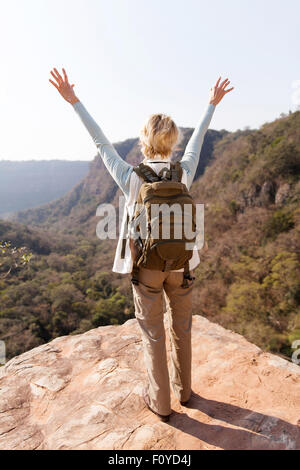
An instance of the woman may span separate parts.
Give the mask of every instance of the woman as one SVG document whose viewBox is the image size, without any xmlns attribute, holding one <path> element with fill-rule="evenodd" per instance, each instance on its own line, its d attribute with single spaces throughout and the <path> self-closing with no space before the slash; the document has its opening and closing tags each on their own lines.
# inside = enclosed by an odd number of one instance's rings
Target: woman
<svg viewBox="0 0 300 470">
<path fill-rule="evenodd" d="M 132 284 L 136 318 L 140 326 L 144 348 L 144 356 L 148 379 L 148 387 L 142 392 L 146 406 L 163 421 L 168 421 L 171 414 L 170 387 L 183 406 L 187 404 L 191 396 L 191 346 L 192 300 L 193 281 L 189 282 L 188 288 L 182 288 L 182 269 L 175 271 L 154 271 L 140 267 L 138 285 Z M 50 72 L 55 81 L 49 79 L 64 99 L 73 106 L 94 141 L 107 169 L 125 195 L 126 207 L 112 271 L 122 273 L 130 273 L 133 265 L 129 243 L 124 246 L 122 242 L 126 237 L 126 219 L 133 214 L 133 209 L 142 180 L 133 170 L 133 166 L 123 160 L 75 94 L 74 84 L 70 85 L 66 71 L 62 68 L 63 76 L 55 68 Z M 173 120 L 165 114 L 152 114 L 142 130 L 140 136 L 140 145 L 145 158 L 142 162 L 149 166 L 158 174 L 161 169 L 170 165 L 172 152 L 178 140 L 179 131 Z M 227 93 L 234 89 L 226 89 L 230 81 L 226 79 L 220 83 L 220 76 L 214 87 L 210 89 L 209 103 L 202 118 L 197 125 L 188 143 L 181 161 L 183 172 L 181 181 L 190 189 L 198 164 L 203 140 L 216 107 Z M 170 329 L 171 352 L 170 363 L 170 379 L 168 371 L 165 341 L 163 294 L 165 297 Z M 189 266 L 191 274 L 200 261 L 198 250 L 194 250 Z"/>
</svg>

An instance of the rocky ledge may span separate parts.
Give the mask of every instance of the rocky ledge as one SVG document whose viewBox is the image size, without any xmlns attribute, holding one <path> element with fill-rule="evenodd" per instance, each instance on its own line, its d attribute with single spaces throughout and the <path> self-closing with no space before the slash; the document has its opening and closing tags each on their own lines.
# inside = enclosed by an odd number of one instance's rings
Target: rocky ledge
<svg viewBox="0 0 300 470">
<path fill-rule="evenodd" d="M 173 415 L 168 423 L 163 423 L 145 407 L 141 395 L 143 386 L 146 382 L 141 338 L 137 322 L 134 318 L 119 326 L 107 326 L 98 328 L 81 335 L 61 337 L 12 359 L 0 369 L 0 449 L 185 449 L 300 449 L 300 367 L 262 350 L 247 341 L 241 336 L 210 322 L 196 314 L 193 318 L 193 395 L 189 407 L 184 407 L 172 396 Z"/>
</svg>

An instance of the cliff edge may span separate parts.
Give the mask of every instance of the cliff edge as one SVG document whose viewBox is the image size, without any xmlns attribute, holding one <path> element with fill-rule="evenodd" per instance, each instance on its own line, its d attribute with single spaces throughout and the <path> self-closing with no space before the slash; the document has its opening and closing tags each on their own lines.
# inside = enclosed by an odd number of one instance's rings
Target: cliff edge
<svg viewBox="0 0 300 470">
<path fill-rule="evenodd" d="M 185 449 L 300 449 L 300 367 L 262 350 L 247 341 L 241 336 L 210 322 L 196 314 L 193 318 L 192 340 L 193 344 L 193 395 L 189 407 L 182 407 L 172 395 L 172 407 L 174 411 L 168 423 L 163 423 L 145 407 L 141 395 L 143 386 L 146 382 L 141 338 L 137 321 L 133 318 L 120 326 L 107 326 L 98 328 L 81 335 L 61 337 L 14 358 L 0 369 L 0 449 Z"/>
</svg>

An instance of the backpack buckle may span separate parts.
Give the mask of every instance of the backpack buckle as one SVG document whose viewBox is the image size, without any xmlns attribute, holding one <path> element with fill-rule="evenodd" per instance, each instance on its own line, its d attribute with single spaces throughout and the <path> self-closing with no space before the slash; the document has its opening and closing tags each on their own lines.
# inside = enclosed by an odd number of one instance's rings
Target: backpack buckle
<svg viewBox="0 0 300 470">
<path fill-rule="evenodd" d="M 184 274 L 184 278 L 190 280 L 190 281 L 195 280 L 195 277 L 191 276 L 188 272 L 188 274 Z"/>
<path fill-rule="evenodd" d="M 166 167 L 166 169 L 163 169 L 162 174 L 161 176 L 162 180 L 166 180 L 168 179 L 168 175 L 169 171 Z"/>
<path fill-rule="evenodd" d="M 137 285 L 139 284 L 139 278 L 138 280 L 139 274 L 139 269 L 136 265 L 134 262 L 132 271 L 131 276 L 132 274 L 131 280 L 132 284 Z"/>
</svg>

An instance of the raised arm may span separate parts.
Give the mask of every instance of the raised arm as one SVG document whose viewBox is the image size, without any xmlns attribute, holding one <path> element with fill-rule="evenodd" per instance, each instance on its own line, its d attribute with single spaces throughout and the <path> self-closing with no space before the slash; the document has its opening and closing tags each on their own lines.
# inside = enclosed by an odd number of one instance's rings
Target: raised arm
<svg viewBox="0 0 300 470">
<path fill-rule="evenodd" d="M 63 70 L 64 79 L 59 73 L 55 67 L 51 73 L 56 82 L 48 80 L 54 85 L 65 100 L 71 104 L 85 126 L 92 138 L 105 165 L 109 172 L 125 195 L 129 195 L 130 176 L 133 169 L 133 166 L 125 162 L 105 135 L 99 126 L 91 116 L 75 94 L 74 89 L 74 84 L 70 85 L 65 69 L 61 69 Z"/>
<path fill-rule="evenodd" d="M 186 170 L 187 176 L 187 187 L 190 188 L 194 178 L 199 161 L 201 150 L 203 143 L 204 137 L 211 121 L 214 112 L 217 105 L 222 99 L 226 93 L 230 92 L 235 87 L 225 90 L 226 86 L 231 82 L 226 79 L 219 85 L 221 78 L 220 76 L 214 87 L 210 88 L 210 96 L 209 103 L 204 113 L 196 126 L 192 135 L 186 147 L 185 152 L 181 160 L 181 166 Z"/>
</svg>

